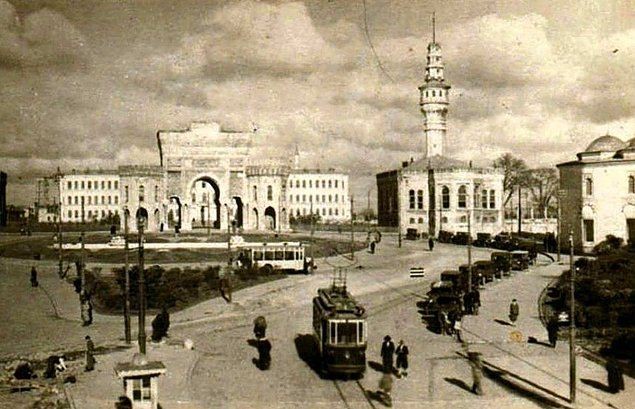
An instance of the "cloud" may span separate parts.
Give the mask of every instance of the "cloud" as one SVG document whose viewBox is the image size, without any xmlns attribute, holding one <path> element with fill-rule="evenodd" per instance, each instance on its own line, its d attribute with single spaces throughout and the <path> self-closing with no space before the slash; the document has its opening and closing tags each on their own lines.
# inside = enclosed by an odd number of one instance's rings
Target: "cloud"
<svg viewBox="0 0 635 409">
<path fill-rule="evenodd" d="M 85 41 L 83 35 L 62 15 L 49 9 L 44 8 L 27 15 L 22 21 L 18 16 L 14 7 L 5 0 L 0 0 L 0 67 L 35 67 L 68 66 L 82 64 L 87 61 L 89 54 L 85 47 Z"/>
</svg>

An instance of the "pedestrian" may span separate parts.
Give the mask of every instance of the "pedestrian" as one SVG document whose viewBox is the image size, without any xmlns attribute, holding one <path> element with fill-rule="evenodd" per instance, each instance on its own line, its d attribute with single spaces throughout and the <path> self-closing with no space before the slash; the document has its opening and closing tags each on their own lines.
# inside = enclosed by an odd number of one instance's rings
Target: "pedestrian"
<svg viewBox="0 0 635 409">
<path fill-rule="evenodd" d="M 81 315 L 83 326 L 89 326 L 92 322 L 92 309 L 90 300 L 88 296 L 83 292 L 80 296 L 80 303 Z"/>
<path fill-rule="evenodd" d="M 407 376 L 408 363 L 408 359 L 409 349 L 405 344 L 403 340 L 400 340 L 397 346 L 396 351 L 397 358 L 396 359 L 397 375 L 399 378 Z"/>
<path fill-rule="evenodd" d="M 381 353 L 383 368 L 384 373 L 392 373 L 393 369 L 393 357 L 395 350 L 395 346 L 389 335 L 385 335 L 381 348 Z"/>
<path fill-rule="evenodd" d="M 370 244 L 370 254 L 374 254 L 375 253 L 376 243 L 375 241 L 371 241 Z"/>
<path fill-rule="evenodd" d="M 482 367 L 481 354 L 478 352 L 468 352 L 468 359 L 469 357 L 472 373 L 473 381 L 473 385 L 471 389 L 472 393 L 479 395 L 483 395 L 482 384 Z"/>
<path fill-rule="evenodd" d="M 30 277 L 31 286 L 34 287 L 38 287 L 39 283 L 38 284 L 37 271 L 35 267 L 36 266 L 32 266 Z"/>
<path fill-rule="evenodd" d="M 456 336 L 457 341 L 461 343 L 463 342 L 461 335 L 462 325 L 462 316 L 459 312 L 455 317 L 454 324 L 454 332 Z"/>
<path fill-rule="evenodd" d="M 118 402 L 115 403 L 115 409 L 133 409 L 132 402 L 127 396 L 121 396 L 118 398 Z"/>
<path fill-rule="evenodd" d="M 258 368 L 262 370 L 269 370 L 271 362 L 271 357 L 270 353 L 272 346 L 269 340 L 265 336 L 264 338 L 259 339 L 257 344 L 257 348 L 259 355 L 258 364 Z"/>
<path fill-rule="evenodd" d="M 160 342 L 163 338 L 167 336 L 170 324 L 170 318 L 169 313 L 166 306 L 163 306 L 161 310 L 153 320 L 152 323 L 152 334 L 151 338 L 153 342 Z"/>
<path fill-rule="evenodd" d="M 624 384 L 623 370 L 617 361 L 614 357 L 609 357 L 606 363 L 607 376 L 608 380 L 608 387 L 610 392 L 614 394 L 618 393 L 620 391 L 625 389 Z"/>
<path fill-rule="evenodd" d="M 478 289 L 474 289 L 473 296 L 473 305 L 472 307 L 474 312 L 473 313 L 474 315 L 478 315 L 479 309 L 479 308 L 481 305 L 480 295 L 480 291 Z"/>
<path fill-rule="evenodd" d="M 557 319 L 554 315 L 549 320 L 547 324 L 547 328 L 549 344 L 550 344 L 553 349 L 554 347 L 555 349 L 557 340 L 559 327 Z"/>
<path fill-rule="evenodd" d="M 85 338 L 86 342 L 86 351 L 85 355 L 86 361 L 85 371 L 89 372 L 90 371 L 94 370 L 94 367 L 96 362 L 94 357 L 95 347 L 93 342 L 90 336 L 86 334 Z"/>
<path fill-rule="evenodd" d="M 393 385 L 393 381 L 391 373 L 385 372 L 381 376 L 379 383 L 379 389 L 378 393 L 384 402 L 388 406 L 392 406 L 392 402 L 391 393 Z"/>
<path fill-rule="evenodd" d="M 254 335 L 257 340 L 264 338 L 266 335 L 266 331 L 267 325 L 266 318 L 263 316 L 258 316 L 254 321 L 254 330 L 253 328 Z"/>
<path fill-rule="evenodd" d="M 431 251 L 432 253 L 434 246 L 434 241 L 433 237 L 429 237 L 428 242 L 429 247 L 429 251 Z"/>
<path fill-rule="evenodd" d="M 509 318 L 511 322 L 511 325 L 515 326 L 519 315 L 519 306 L 516 299 L 513 299 L 511 303 L 510 302 L 509 313 Z"/>
</svg>

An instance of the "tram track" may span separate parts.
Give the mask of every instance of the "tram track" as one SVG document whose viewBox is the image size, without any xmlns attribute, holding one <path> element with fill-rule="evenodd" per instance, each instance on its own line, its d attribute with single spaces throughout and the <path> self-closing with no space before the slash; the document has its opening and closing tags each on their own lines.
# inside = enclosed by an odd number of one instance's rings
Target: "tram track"
<svg viewBox="0 0 635 409">
<path fill-rule="evenodd" d="M 354 383 L 350 381 L 344 382 L 340 380 L 333 379 L 332 382 L 337 391 L 341 401 L 347 409 L 368 408 L 377 409 L 377 407 L 370 397 L 367 391 L 358 379 L 354 380 Z M 356 399 L 355 395 L 361 394 L 364 399 L 360 399 L 359 395 Z"/>
</svg>

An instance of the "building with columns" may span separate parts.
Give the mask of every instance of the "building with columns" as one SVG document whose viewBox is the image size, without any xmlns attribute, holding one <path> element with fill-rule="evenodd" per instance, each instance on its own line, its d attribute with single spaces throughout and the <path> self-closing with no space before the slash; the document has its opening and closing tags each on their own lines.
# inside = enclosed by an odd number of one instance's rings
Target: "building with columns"
<svg viewBox="0 0 635 409">
<path fill-rule="evenodd" d="M 447 129 L 447 118 L 450 101 L 450 86 L 445 80 L 441 46 L 436 41 L 433 18 L 433 37 L 427 48 L 427 57 L 424 84 L 419 87 L 421 112 L 423 116 L 423 157 L 403 162 L 400 168 L 376 174 L 378 199 L 378 223 L 382 226 L 398 226 L 403 234 L 409 230 L 435 236 L 442 230 L 456 233 L 471 230 L 473 237 L 479 232 L 495 234 L 503 230 L 503 172 L 497 169 L 475 167 L 468 163 L 447 157 L 444 151 Z"/>
<path fill-rule="evenodd" d="M 610 235 L 622 238 L 627 242 L 635 240 L 635 138 L 625 142 L 618 138 L 607 134 L 592 141 L 584 151 L 577 154 L 577 160 L 558 164 L 560 181 L 561 233 L 561 245 L 568 246 L 569 233 L 573 234 L 574 248 L 579 251 L 591 252 L 593 247 Z"/>
</svg>

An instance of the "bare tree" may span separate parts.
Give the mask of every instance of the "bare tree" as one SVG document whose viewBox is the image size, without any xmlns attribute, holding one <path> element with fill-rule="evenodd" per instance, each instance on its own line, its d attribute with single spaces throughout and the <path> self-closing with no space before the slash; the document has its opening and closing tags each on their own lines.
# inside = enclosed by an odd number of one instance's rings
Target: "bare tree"
<svg viewBox="0 0 635 409">
<path fill-rule="evenodd" d="M 536 169 L 532 169 L 527 172 L 527 183 L 526 187 L 529 188 L 534 204 L 537 210 L 540 215 L 547 215 L 550 205 L 557 195 L 558 183 L 558 179 L 556 169 L 552 168 L 538 168 Z"/>
<path fill-rule="evenodd" d="M 510 153 L 505 153 L 495 160 L 493 163 L 494 168 L 504 169 L 504 179 L 503 181 L 505 197 L 503 204 L 503 208 L 507 205 L 513 194 L 516 186 L 526 186 L 528 182 L 527 166 L 523 159 L 517 158 Z"/>
</svg>

